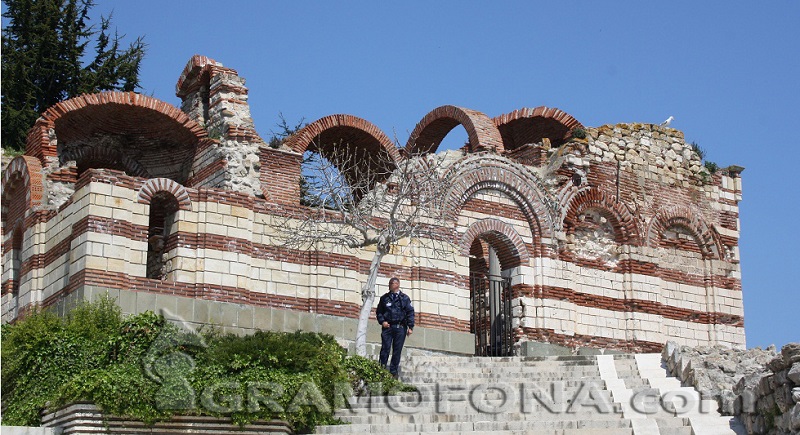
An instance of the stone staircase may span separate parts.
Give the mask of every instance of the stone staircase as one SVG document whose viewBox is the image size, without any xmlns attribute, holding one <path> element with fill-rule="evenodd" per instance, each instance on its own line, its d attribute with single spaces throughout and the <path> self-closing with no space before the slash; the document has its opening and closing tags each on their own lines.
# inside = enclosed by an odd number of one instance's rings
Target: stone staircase
<svg viewBox="0 0 800 435">
<path fill-rule="evenodd" d="M 681 386 L 679 380 L 667 376 L 659 354 L 532 357 L 502 357 L 406 356 L 402 365 L 401 379 L 417 388 L 417 392 L 388 396 L 368 396 L 350 399 L 349 408 L 337 411 L 337 417 L 350 424 L 317 427 L 317 433 L 334 434 L 391 433 L 395 434 L 466 433 L 581 435 L 712 435 L 745 434 L 744 429 L 735 419 L 719 416 L 715 400 L 702 400 L 693 388 Z"/>
</svg>

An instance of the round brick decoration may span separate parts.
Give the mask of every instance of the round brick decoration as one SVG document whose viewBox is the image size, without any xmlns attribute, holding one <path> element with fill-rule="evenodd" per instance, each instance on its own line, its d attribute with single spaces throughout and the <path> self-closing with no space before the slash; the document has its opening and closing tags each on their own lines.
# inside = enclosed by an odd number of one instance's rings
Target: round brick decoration
<svg viewBox="0 0 800 435">
<path fill-rule="evenodd" d="M 702 218 L 700 212 L 685 206 L 674 206 L 660 209 L 649 222 L 646 234 L 647 235 L 646 246 L 657 247 L 664 232 L 671 227 L 676 226 L 680 226 L 688 229 L 693 236 L 702 253 L 704 258 L 723 259 L 721 244 L 715 234 L 709 226 Z"/>
<path fill-rule="evenodd" d="M 640 239 L 634 217 L 623 203 L 617 202 L 615 197 L 595 188 L 584 188 L 573 196 L 565 206 L 566 213 L 563 227 L 568 234 L 578 225 L 578 218 L 585 212 L 592 209 L 597 211 L 610 222 L 615 234 L 616 241 L 621 244 L 640 244 Z"/>
</svg>

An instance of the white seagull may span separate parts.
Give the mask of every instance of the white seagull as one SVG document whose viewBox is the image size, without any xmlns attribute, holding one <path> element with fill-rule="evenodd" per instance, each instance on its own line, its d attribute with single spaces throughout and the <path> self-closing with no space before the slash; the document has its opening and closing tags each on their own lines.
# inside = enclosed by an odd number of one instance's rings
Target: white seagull
<svg viewBox="0 0 800 435">
<path fill-rule="evenodd" d="M 672 116 L 668 116 L 670 117 L 660 124 L 660 126 L 664 127 L 668 127 L 674 119 L 674 117 Z"/>
</svg>

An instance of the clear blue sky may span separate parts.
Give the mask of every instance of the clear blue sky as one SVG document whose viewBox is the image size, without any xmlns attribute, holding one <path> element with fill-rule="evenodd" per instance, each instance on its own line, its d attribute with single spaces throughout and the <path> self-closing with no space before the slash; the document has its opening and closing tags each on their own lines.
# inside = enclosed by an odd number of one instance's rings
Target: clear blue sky
<svg viewBox="0 0 800 435">
<path fill-rule="evenodd" d="M 800 154 L 800 4 L 797 0 L 754 1 L 579 1 L 548 2 L 408 1 L 396 2 L 356 1 L 102 1 L 95 13 L 114 11 L 114 24 L 129 36 L 144 35 L 150 49 L 141 70 L 143 92 L 177 105 L 174 88 L 180 72 L 192 54 L 203 54 L 237 70 L 247 81 L 253 118 L 262 137 L 269 137 L 281 111 L 291 123 L 304 117 L 309 122 L 332 113 L 348 113 L 368 119 L 403 144 L 414 126 L 430 109 L 446 104 L 464 106 L 495 116 L 518 108 L 544 105 L 561 108 L 588 126 L 625 122 L 659 123 L 673 114 L 675 127 L 706 150 L 708 158 L 721 166 L 742 165 L 744 198 L 740 205 L 742 263 L 747 347 L 800 341 L 800 226 L 800 195 L 798 189 Z M 463 143 L 467 135 L 459 128 L 448 143 Z"/>
</svg>

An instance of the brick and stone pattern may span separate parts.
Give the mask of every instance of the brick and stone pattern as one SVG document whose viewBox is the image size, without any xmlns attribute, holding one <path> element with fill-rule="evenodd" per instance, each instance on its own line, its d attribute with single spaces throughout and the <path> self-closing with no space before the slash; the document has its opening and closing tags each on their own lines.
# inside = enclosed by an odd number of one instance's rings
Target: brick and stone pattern
<svg viewBox="0 0 800 435">
<path fill-rule="evenodd" d="M 741 199 L 740 167 L 709 174 L 680 131 L 647 124 L 622 124 L 589 128 L 555 108 L 520 109 L 493 119 L 472 109 L 443 106 L 426 115 L 411 135 L 406 149 L 399 151 L 373 123 L 351 115 L 332 115 L 313 122 L 278 148 L 264 147 L 251 121 L 243 81 L 235 71 L 198 55 L 188 63 L 177 86 L 183 111 L 149 97 L 107 93 L 62 102 L 30 131 L 27 155 L 15 159 L 3 175 L 3 321 L 10 321 L 36 304 L 66 308 L 66 302 L 107 292 L 128 297 L 126 312 L 136 312 L 170 296 L 176 309 L 188 301 L 206 301 L 220 314 L 233 307 L 335 317 L 350 325 L 356 320 L 372 252 L 325 245 L 314 251 L 288 249 L 275 238 L 276 223 L 289 223 L 303 214 L 299 185 L 303 153 L 314 146 L 314 138 L 342 139 L 365 152 L 388 156 L 387 167 L 416 153 L 433 152 L 446 133 L 460 125 L 469 132 L 470 146 L 442 154 L 451 182 L 445 219 L 431 223 L 445 239 L 445 259 L 421 248 L 399 249 L 384 258 L 377 282 L 382 292 L 391 276 L 398 276 L 417 307 L 419 324 L 426 332 L 416 346 L 469 354 L 471 308 L 470 274 L 485 266 L 489 245 L 497 251 L 504 276 L 511 278 L 513 325 L 518 346 L 529 340 L 576 348 L 594 347 L 657 352 L 668 338 L 689 345 L 721 344 L 736 347 L 745 346 L 738 244 L 738 203 Z M 242 324 L 224 315 L 192 314 L 192 318 L 215 323 L 243 332 L 264 325 L 253 318 Z M 167 146 L 180 147 L 173 160 L 157 161 L 158 151 Z M 346 342 L 354 333 L 350 326 L 338 330 Z M 160 268 L 156 278 L 147 268 L 155 258 Z M 572 137 L 575 128 L 584 129 L 586 138 Z M 149 124 L 130 122 L 132 114 Z M 120 140 L 134 135 L 142 142 Z"/>
</svg>

